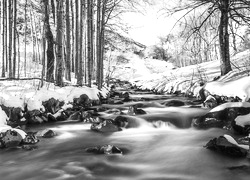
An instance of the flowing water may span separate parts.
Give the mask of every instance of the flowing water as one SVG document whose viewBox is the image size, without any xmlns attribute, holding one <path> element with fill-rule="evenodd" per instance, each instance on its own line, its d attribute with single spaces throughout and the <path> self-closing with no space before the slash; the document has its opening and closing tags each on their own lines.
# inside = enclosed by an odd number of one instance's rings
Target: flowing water
<svg viewBox="0 0 250 180">
<path fill-rule="evenodd" d="M 222 129 L 197 130 L 190 127 L 191 119 L 196 116 L 206 113 L 206 111 L 198 108 L 176 107 L 163 107 L 156 101 L 142 102 L 147 115 L 135 116 L 128 116 L 131 126 L 123 131 L 112 133 L 98 133 L 90 130 L 90 124 L 85 124 L 81 122 L 63 122 L 56 124 L 46 124 L 26 129 L 33 131 L 46 128 L 50 128 L 57 132 L 57 137 L 46 139 L 41 139 L 36 150 L 30 151 L 19 149 L 6 149 L 0 150 L 0 179 L 3 180 L 67 180 L 71 179 L 94 180 L 177 180 L 181 179 L 186 180 L 226 180 L 235 179 L 240 180 L 249 179 L 250 172 L 246 170 L 229 170 L 230 167 L 245 165 L 250 165 L 249 161 L 245 158 L 233 158 L 208 150 L 203 147 L 209 140 L 229 132 Z M 84 148 L 102 145 L 111 144 L 124 150 L 124 155 L 98 155 L 84 152 Z M 160 122 L 157 129 L 152 125 L 157 121 Z M 125 112 L 128 106 L 120 106 Z"/>
</svg>

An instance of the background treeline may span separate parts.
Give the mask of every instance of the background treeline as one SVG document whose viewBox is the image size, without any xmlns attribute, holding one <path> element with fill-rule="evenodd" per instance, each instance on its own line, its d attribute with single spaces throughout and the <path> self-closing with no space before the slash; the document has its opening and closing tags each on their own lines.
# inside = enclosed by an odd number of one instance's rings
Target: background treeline
<svg viewBox="0 0 250 180">
<path fill-rule="evenodd" d="M 126 25 L 121 22 L 120 17 L 122 13 L 133 10 L 139 1 L 123 0 L 17 0 L 0 0 L 0 10 L 1 24 L 0 29 L 1 35 L 0 42 L 1 46 L 0 50 L 1 74 L 2 77 L 10 78 L 37 77 L 60 86 L 64 86 L 65 82 L 75 80 L 78 85 L 86 85 L 91 86 L 94 81 L 100 89 L 103 85 L 104 75 L 104 66 L 105 52 L 111 49 L 117 48 L 115 42 L 117 42 L 117 32 L 126 31 Z M 109 37 L 116 37 L 115 40 Z"/>
</svg>

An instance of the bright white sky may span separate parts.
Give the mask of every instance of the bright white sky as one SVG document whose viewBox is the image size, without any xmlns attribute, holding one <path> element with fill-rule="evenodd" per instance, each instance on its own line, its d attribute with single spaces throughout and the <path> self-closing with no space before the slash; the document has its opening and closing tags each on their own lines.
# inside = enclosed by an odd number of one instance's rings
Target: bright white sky
<svg viewBox="0 0 250 180">
<path fill-rule="evenodd" d="M 139 42 L 145 45 L 151 45 L 156 43 L 157 41 L 157 37 L 161 36 L 165 36 L 168 35 L 174 24 L 177 20 L 176 18 L 172 17 L 163 17 L 165 16 L 161 14 L 163 13 L 158 10 L 163 7 L 159 7 L 159 5 L 154 5 L 156 6 L 150 6 L 146 7 L 144 14 L 140 13 L 128 13 L 124 14 L 124 22 L 133 27 L 129 30 L 129 33 L 130 37 Z"/>
</svg>

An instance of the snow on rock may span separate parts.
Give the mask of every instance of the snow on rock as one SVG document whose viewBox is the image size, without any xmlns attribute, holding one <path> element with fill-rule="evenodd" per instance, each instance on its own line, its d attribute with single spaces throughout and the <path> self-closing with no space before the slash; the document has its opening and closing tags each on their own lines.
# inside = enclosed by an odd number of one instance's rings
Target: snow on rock
<svg viewBox="0 0 250 180">
<path fill-rule="evenodd" d="M 243 149 L 248 150 L 249 150 L 249 145 L 244 145 L 238 144 L 234 138 L 232 136 L 225 134 L 224 136 L 227 140 L 229 142 L 232 144 L 233 144 Z"/>
<path fill-rule="evenodd" d="M 248 108 L 250 107 L 250 103 L 248 102 L 228 102 L 230 103 L 225 103 L 218 106 L 210 110 L 210 112 L 214 112 L 221 111 L 227 108 L 238 107 L 244 107 Z"/>
<path fill-rule="evenodd" d="M 217 81 L 210 82 L 206 84 L 205 89 L 209 91 L 211 93 L 209 94 L 214 94 L 222 96 L 235 97 L 237 96 L 243 100 L 241 101 L 248 101 L 250 96 L 250 77 L 248 76 L 246 77 L 239 77 L 233 80 L 230 80 L 230 78 L 224 78 Z M 227 76 L 229 76 L 228 74 Z"/>
<path fill-rule="evenodd" d="M 22 108 L 23 111 L 24 108 L 24 99 L 19 97 L 20 96 L 12 96 L 8 94 L 2 93 L 0 95 L 0 104 L 5 105 L 7 107 L 18 107 Z"/>
<path fill-rule="evenodd" d="M 0 108 L 0 127 L 5 126 L 7 126 L 7 120 L 9 119 L 5 112 L 3 111 L 1 107 Z"/>
<path fill-rule="evenodd" d="M 246 114 L 248 115 L 243 115 L 237 116 L 235 120 L 236 124 L 237 125 L 243 127 L 247 126 L 245 125 L 250 125 L 250 114 Z"/>
</svg>

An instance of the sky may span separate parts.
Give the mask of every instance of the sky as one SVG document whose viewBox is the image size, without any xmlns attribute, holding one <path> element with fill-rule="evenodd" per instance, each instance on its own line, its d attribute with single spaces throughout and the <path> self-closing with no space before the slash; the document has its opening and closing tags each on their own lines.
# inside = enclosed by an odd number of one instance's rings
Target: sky
<svg viewBox="0 0 250 180">
<path fill-rule="evenodd" d="M 135 40 L 145 45 L 152 45 L 156 43 L 159 36 L 164 36 L 168 35 L 177 20 L 177 18 L 173 17 L 175 16 L 169 17 L 164 16 L 162 11 L 159 10 L 163 7 L 159 4 L 153 6 L 148 5 L 145 9 L 143 13 L 144 14 L 140 13 L 129 12 L 125 14 L 123 18 L 125 23 L 132 27 L 131 28 L 128 35 Z"/>
</svg>

